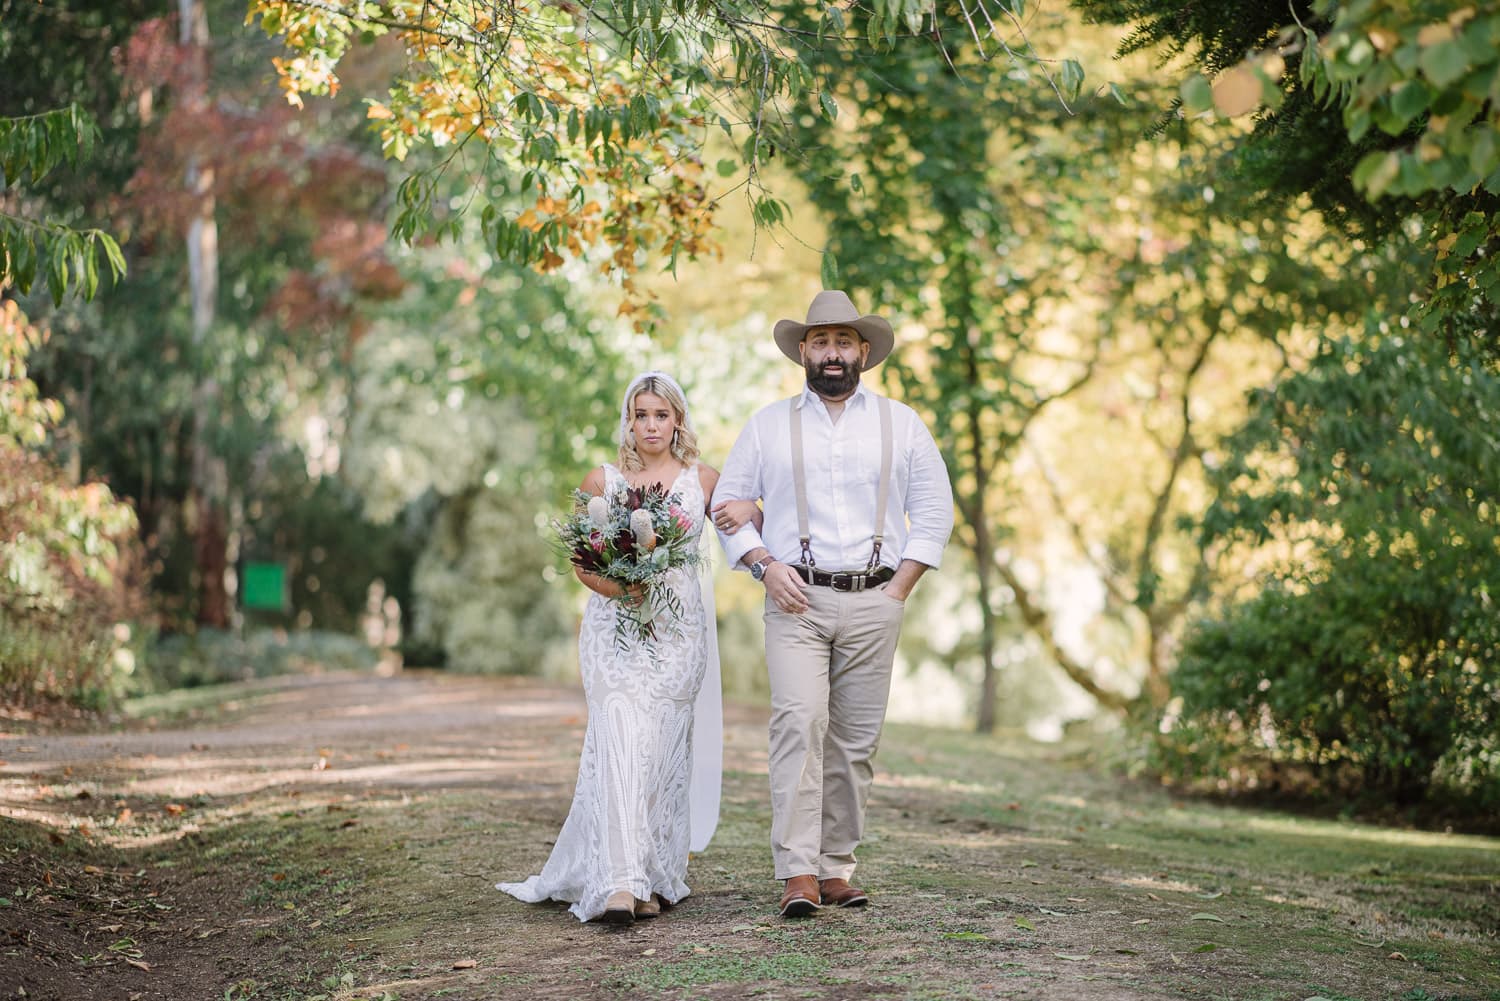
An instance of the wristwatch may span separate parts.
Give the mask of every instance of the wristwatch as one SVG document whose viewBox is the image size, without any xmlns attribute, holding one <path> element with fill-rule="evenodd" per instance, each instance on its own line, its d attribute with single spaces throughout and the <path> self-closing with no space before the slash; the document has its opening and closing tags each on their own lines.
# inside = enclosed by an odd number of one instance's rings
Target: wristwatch
<svg viewBox="0 0 1500 1001">
<path fill-rule="evenodd" d="M 762 582 L 769 567 L 776 562 L 772 556 L 767 556 L 749 566 L 749 570 L 754 580 L 758 582 Z"/>
</svg>

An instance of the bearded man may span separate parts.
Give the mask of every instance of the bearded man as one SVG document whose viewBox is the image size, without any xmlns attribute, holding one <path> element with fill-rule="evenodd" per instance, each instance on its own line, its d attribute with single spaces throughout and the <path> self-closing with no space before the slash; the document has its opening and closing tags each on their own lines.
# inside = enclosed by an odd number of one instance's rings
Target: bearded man
<svg viewBox="0 0 1500 1001">
<path fill-rule="evenodd" d="M 772 701 L 769 729 L 769 767 L 773 818 L 771 836 L 775 877 L 785 883 L 778 911 L 785 917 L 806 917 L 825 905 L 863 907 L 870 898 L 850 883 L 863 830 L 876 749 L 884 720 L 905 602 L 923 572 L 939 565 L 954 522 L 950 478 L 931 433 L 912 409 L 868 390 L 860 375 L 886 359 L 894 345 L 894 330 L 880 315 L 861 315 L 843 291 L 822 291 L 813 299 L 805 322 L 779 321 L 772 336 L 783 353 L 806 370 L 806 384 L 799 396 L 764 407 L 749 420 L 725 462 L 714 496 L 715 525 L 731 565 L 748 570 L 765 588 L 765 646 Z M 764 525 L 758 530 L 742 516 L 745 500 L 761 502 Z"/>
</svg>

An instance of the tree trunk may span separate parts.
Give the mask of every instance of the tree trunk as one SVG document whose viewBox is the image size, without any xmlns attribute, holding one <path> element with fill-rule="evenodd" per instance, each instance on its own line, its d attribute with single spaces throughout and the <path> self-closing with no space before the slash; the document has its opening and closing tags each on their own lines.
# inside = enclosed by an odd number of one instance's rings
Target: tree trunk
<svg viewBox="0 0 1500 1001">
<path fill-rule="evenodd" d="M 992 544 L 985 514 L 984 500 L 987 494 L 990 471 L 981 423 L 982 409 L 971 394 L 967 415 L 970 435 L 970 447 L 975 483 L 975 503 L 962 505 L 972 529 L 978 592 L 977 596 L 981 612 L 980 649 L 982 668 L 981 689 L 975 731 L 986 734 L 992 733 L 996 723 L 996 702 L 998 694 L 998 670 L 995 664 L 996 618 L 991 601 L 992 586 L 991 577 Z M 967 374 L 971 385 L 977 385 L 979 376 L 972 346 L 966 353 Z"/>
<path fill-rule="evenodd" d="M 220 393 L 212 372 L 208 340 L 215 318 L 218 281 L 218 262 L 213 169 L 195 153 L 190 154 L 185 169 L 185 184 L 192 206 L 185 240 L 190 284 L 194 354 L 200 369 L 194 392 L 189 503 L 186 508 L 188 528 L 193 538 L 197 593 L 196 621 L 203 626 L 226 628 L 231 620 L 227 588 L 227 532 L 225 512 L 226 476 L 223 461 L 213 451 L 210 438 Z M 206 14 L 201 0 L 179 0 L 179 42 L 187 70 L 180 101 L 200 118 L 208 112 L 208 51 L 210 41 Z"/>
</svg>

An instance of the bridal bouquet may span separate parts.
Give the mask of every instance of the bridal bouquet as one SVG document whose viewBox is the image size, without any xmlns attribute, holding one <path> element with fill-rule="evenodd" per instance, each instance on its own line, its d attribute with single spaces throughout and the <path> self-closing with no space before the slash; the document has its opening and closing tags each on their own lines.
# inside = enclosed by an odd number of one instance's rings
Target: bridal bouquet
<svg viewBox="0 0 1500 1001">
<path fill-rule="evenodd" d="M 640 597 L 613 598 L 616 605 L 616 644 L 624 648 L 632 636 L 641 642 L 654 638 L 657 620 L 679 621 L 682 611 L 681 600 L 667 583 L 667 574 L 673 569 L 697 566 L 702 559 L 691 533 L 693 521 L 676 494 L 670 494 L 658 484 L 639 489 L 622 484 L 613 491 L 596 497 L 575 489 L 573 515 L 554 522 L 559 543 L 572 565 L 625 586 L 641 585 Z"/>
</svg>

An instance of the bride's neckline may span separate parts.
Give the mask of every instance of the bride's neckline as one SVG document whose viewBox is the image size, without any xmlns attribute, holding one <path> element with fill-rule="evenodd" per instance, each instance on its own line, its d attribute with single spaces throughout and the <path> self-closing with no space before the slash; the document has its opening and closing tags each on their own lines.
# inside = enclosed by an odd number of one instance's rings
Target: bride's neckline
<svg viewBox="0 0 1500 1001">
<path fill-rule="evenodd" d="M 630 475 L 623 470 L 615 467 L 617 473 L 629 486 L 637 488 L 648 487 L 657 482 L 665 489 L 670 490 L 677 482 L 691 467 L 679 463 L 677 472 L 667 481 L 648 479 L 638 483 L 632 479 Z"/>
</svg>

